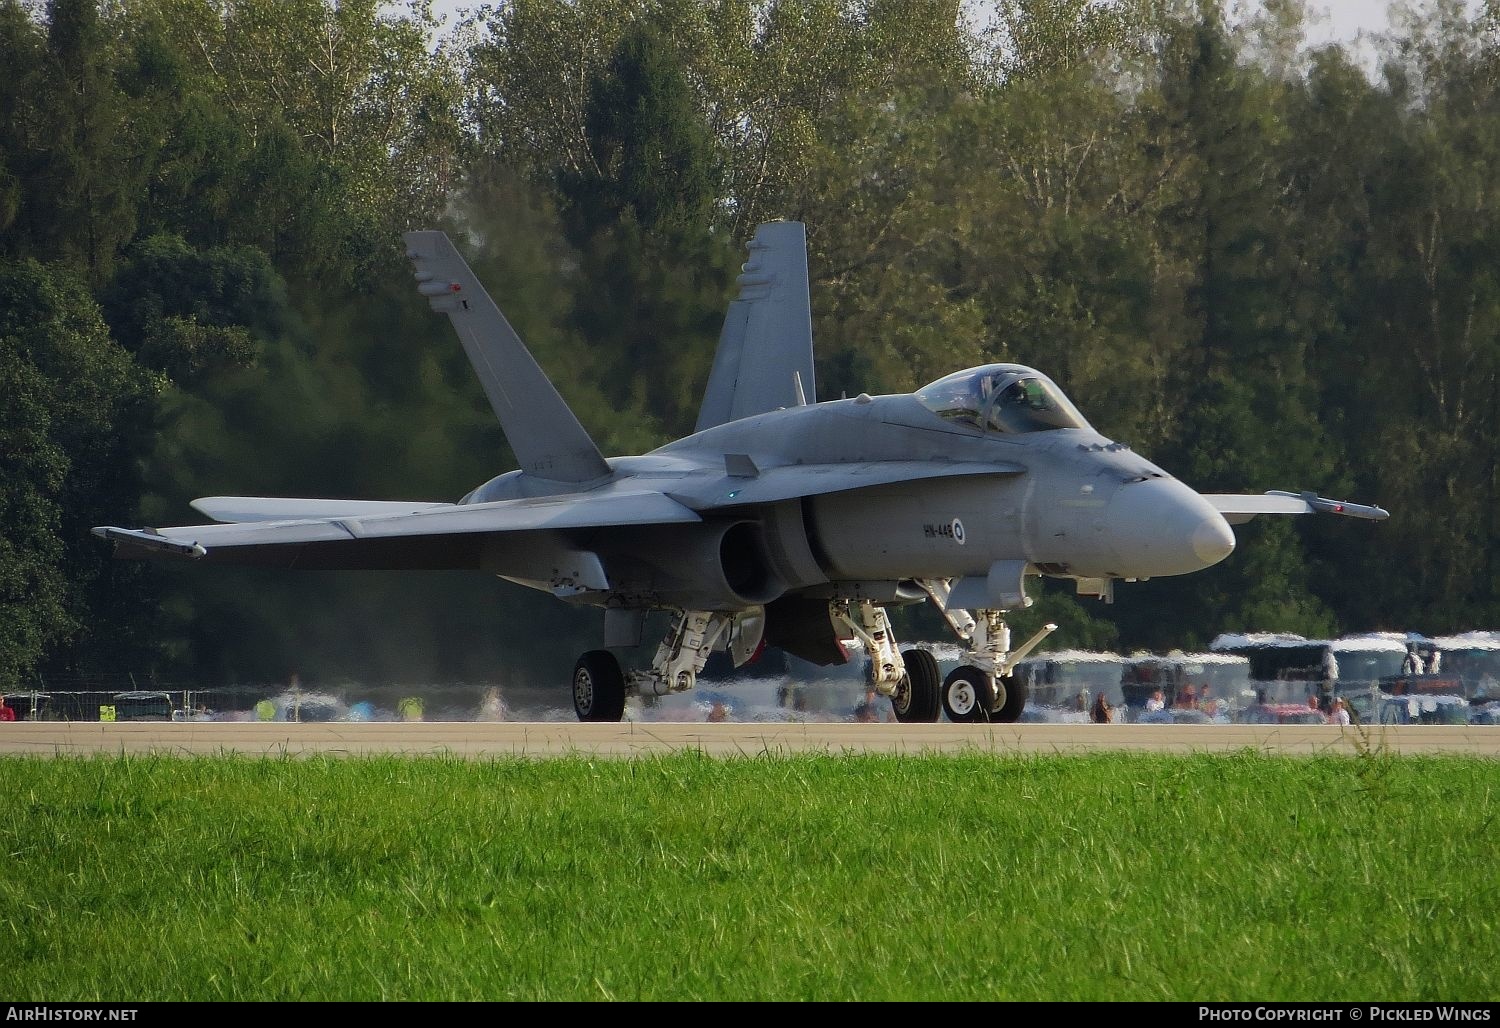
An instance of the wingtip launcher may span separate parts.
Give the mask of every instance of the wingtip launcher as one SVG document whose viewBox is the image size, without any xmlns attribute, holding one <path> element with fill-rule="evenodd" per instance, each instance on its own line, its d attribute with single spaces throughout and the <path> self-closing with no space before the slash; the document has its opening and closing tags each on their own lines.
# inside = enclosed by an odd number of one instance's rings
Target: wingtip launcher
<svg viewBox="0 0 1500 1028">
<path fill-rule="evenodd" d="M 149 530 L 133 530 L 107 526 L 92 529 L 93 534 L 119 544 L 144 549 L 163 554 L 194 559 L 198 559 L 207 555 L 207 550 L 199 543 L 168 538 Z"/>
<path fill-rule="evenodd" d="M 1389 518 L 1389 512 L 1378 506 L 1359 504 L 1346 501 L 1323 498 L 1310 491 L 1296 493 L 1287 491 L 1271 490 L 1267 495 L 1294 497 L 1303 500 L 1312 511 L 1338 514 L 1363 519 L 1380 521 Z"/>
</svg>

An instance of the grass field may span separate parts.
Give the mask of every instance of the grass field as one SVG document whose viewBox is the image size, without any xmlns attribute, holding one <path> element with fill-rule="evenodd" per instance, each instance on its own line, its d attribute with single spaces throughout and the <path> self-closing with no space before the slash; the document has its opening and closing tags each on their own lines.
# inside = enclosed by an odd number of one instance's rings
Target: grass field
<svg viewBox="0 0 1500 1028">
<path fill-rule="evenodd" d="M 8 758 L 1 761 L 0 959 L 7 998 L 19 1001 L 292 1000 L 634 1000 L 1491 1001 L 1500 994 L 1499 761 L 1450 758 L 1093 755 L 1043 757 L 784 756 L 724 760 L 689 752 L 651 759 L 260 758 Z"/>
</svg>

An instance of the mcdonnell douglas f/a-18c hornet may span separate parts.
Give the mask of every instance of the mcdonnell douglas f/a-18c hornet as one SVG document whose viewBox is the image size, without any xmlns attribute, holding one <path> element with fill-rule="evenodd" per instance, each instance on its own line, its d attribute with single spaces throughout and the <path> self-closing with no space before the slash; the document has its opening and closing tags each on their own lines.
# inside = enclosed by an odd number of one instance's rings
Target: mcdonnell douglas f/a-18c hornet
<svg viewBox="0 0 1500 1028">
<path fill-rule="evenodd" d="M 847 660 L 843 639 L 864 642 L 871 683 L 904 722 L 1018 721 L 1027 697 L 1011 671 L 1056 625 L 1013 648 L 1004 613 L 1028 605 L 1027 576 L 1073 579 L 1078 593 L 1111 600 L 1114 582 L 1193 573 L 1226 559 L 1236 546 L 1231 526 L 1260 515 L 1328 512 L 1378 520 L 1388 512 L 1309 493 L 1200 494 L 1136 453 L 1096 432 L 1055 383 L 1033 368 L 1002 362 L 958 371 L 909 394 L 816 400 L 805 230 L 799 222 L 771 222 L 758 227 L 729 306 L 694 433 L 643 455 L 605 458 L 445 234 L 421 230 L 404 236 L 420 293 L 455 327 L 520 465 L 452 503 L 209 496 L 191 505 L 217 524 L 148 529 L 94 528 L 125 558 L 174 556 L 216 563 L 311 569 L 473 569 L 603 611 L 602 646 L 579 657 L 571 680 L 575 712 L 582 721 L 619 721 L 628 697 L 690 691 L 712 652 L 723 649 L 739 667 L 764 643 L 825 666 Z M 915 602 L 932 602 L 965 648 L 963 662 L 943 680 L 928 648 L 897 648 L 886 607 Z M 615 651 L 638 646 L 652 610 L 676 615 L 649 667 L 623 669 Z"/>
</svg>

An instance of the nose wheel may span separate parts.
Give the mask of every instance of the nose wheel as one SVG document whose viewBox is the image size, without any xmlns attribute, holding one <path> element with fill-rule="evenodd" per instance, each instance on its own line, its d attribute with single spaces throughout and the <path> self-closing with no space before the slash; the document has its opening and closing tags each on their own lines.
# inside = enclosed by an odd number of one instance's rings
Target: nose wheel
<svg viewBox="0 0 1500 1028">
<path fill-rule="evenodd" d="M 1014 723 L 1019 721 L 1027 701 L 1027 689 L 1024 683 L 1015 676 L 991 676 L 982 669 L 972 665 L 963 665 L 951 672 L 944 681 L 941 692 L 943 710 L 949 720 L 958 723 L 994 722 L 999 723 Z"/>
<path fill-rule="evenodd" d="M 1017 676 L 998 676 L 996 682 L 996 696 L 991 720 L 1000 723 L 1015 723 L 1019 721 L 1026 705 L 1028 693 L 1025 683 Z"/>
<path fill-rule="evenodd" d="M 965 665 L 952 670 L 944 681 L 941 692 L 941 699 L 943 710 L 949 720 L 955 723 L 972 723 L 992 720 L 991 712 L 994 700 L 994 692 L 990 683 L 990 676 L 980 668 L 970 665 Z"/>
</svg>

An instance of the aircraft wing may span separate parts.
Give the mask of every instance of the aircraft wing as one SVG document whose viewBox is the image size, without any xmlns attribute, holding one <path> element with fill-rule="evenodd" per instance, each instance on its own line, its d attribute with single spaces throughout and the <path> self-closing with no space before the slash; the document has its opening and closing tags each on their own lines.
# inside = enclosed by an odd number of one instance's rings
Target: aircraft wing
<svg viewBox="0 0 1500 1028">
<path fill-rule="evenodd" d="M 927 460 L 785 465 L 760 471 L 747 456 L 728 455 L 725 462 L 729 470 L 725 476 L 673 490 L 671 495 L 686 506 L 699 511 L 778 501 L 868 487 L 949 477 L 1022 474 L 1027 468 L 1018 464 L 994 462 L 931 461 Z"/>
<path fill-rule="evenodd" d="M 233 523 L 355 517 L 409 513 L 454 507 L 451 503 L 384 501 L 267 497 L 218 496 L 195 499 L 189 505 L 215 521 Z"/>
<path fill-rule="evenodd" d="M 110 526 L 95 527 L 92 533 L 120 544 L 117 557 L 171 556 L 216 559 L 223 562 L 328 568 L 477 568 L 478 539 L 490 534 L 700 521 L 698 514 L 659 492 L 639 490 L 574 494 L 466 505 L 442 504 L 394 513 L 380 510 L 384 503 L 365 501 L 290 501 L 308 504 L 346 505 L 341 515 L 284 520 L 248 520 L 240 522 L 152 529 L 129 529 Z M 253 498 L 210 498 L 199 508 L 225 514 L 230 507 L 212 501 Z M 243 503 L 235 502 L 239 514 L 254 512 Z M 370 504 L 360 514 L 359 502 Z"/>
<path fill-rule="evenodd" d="M 1383 520 L 1389 517 L 1389 512 L 1379 507 L 1323 498 L 1310 491 L 1298 493 L 1283 491 L 1269 491 L 1263 494 L 1202 494 L 1231 525 L 1245 523 L 1262 514 L 1292 515 L 1319 512 L 1339 514 L 1369 520 Z"/>
</svg>

